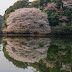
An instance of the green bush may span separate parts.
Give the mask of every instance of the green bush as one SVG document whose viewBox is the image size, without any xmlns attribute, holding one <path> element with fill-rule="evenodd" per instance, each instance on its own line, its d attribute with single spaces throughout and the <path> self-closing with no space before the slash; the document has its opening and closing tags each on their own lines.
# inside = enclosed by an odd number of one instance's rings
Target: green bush
<svg viewBox="0 0 72 72">
<path fill-rule="evenodd" d="M 50 33 L 55 34 L 68 34 L 66 35 L 71 34 L 72 34 L 72 26 L 55 26 L 57 27 L 52 27 L 52 32 Z"/>
<path fill-rule="evenodd" d="M 48 13 L 48 18 L 50 25 L 50 26 L 54 26 L 58 25 L 58 15 L 55 13 Z"/>
<path fill-rule="evenodd" d="M 5 29 L 7 27 L 6 22 L 6 20 L 11 12 L 15 11 L 15 9 L 17 9 L 25 7 L 25 8 L 30 7 L 30 8 L 33 7 L 39 8 L 42 12 L 47 13 L 48 17 L 48 22 L 49 20 L 50 25 L 52 28 L 52 33 L 59 34 L 64 34 L 62 33 L 66 34 L 70 33 L 68 34 L 72 33 L 72 28 L 71 30 L 72 26 L 72 10 L 68 9 L 68 8 L 63 6 L 63 4 L 62 0 L 36 0 L 32 2 L 28 2 L 30 1 L 28 0 L 19 1 L 21 0 L 17 1 L 14 5 L 9 7 L 5 12 L 4 16 L 3 17 L 3 25 Z M 55 8 L 58 10 L 49 10 L 45 11 L 44 9 L 47 5 L 47 3 L 52 3 L 52 2 L 56 3 L 57 7 Z M 63 16 L 64 18 L 64 16 L 68 18 L 66 19 L 64 19 L 60 20 Z M 43 27 L 41 24 L 40 27 Z M 37 33 L 36 31 L 35 33 Z"/>
<path fill-rule="evenodd" d="M 32 4 L 28 7 L 34 7 L 39 8 L 40 6 L 40 0 L 36 0 L 30 3 Z"/>
</svg>

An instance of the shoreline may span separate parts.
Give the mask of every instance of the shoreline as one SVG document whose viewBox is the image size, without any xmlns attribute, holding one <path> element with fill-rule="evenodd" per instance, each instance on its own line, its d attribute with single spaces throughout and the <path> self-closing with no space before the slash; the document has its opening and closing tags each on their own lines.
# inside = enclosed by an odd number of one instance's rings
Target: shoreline
<svg viewBox="0 0 72 72">
<path fill-rule="evenodd" d="M 10 37 L 26 37 L 33 36 L 36 37 L 34 36 L 39 37 L 72 37 L 72 35 L 63 35 L 51 34 L 0 34 L 0 37 L 7 37 L 5 36 Z"/>
</svg>

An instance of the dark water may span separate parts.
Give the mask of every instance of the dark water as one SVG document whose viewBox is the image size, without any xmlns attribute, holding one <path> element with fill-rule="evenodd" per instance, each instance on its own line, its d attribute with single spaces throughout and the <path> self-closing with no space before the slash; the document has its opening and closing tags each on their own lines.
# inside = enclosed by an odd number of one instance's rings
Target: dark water
<svg viewBox="0 0 72 72">
<path fill-rule="evenodd" d="M 72 68 L 72 38 L 56 38 L 40 37 L 25 37 L 23 38 L 0 38 L 0 72 L 72 72 L 71 70 L 72 70 L 71 66 Z"/>
</svg>

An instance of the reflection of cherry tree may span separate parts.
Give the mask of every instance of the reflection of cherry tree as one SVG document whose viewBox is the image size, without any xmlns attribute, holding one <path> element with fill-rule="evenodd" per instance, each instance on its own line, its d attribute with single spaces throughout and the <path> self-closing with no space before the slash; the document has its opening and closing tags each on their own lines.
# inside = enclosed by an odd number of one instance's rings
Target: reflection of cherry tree
<svg viewBox="0 0 72 72">
<path fill-rule="evenodd" d="M 27 62 L 31 63 L 38 62 L 41 58 L 45 58 L 47 55 L 47 51 L 50 44 L 48 43 L 50 43 L 50 39 L 48 38 L 40 38 L 36 39 L 32 38 L 24 39 L 26 38 L 20 39 L 22 38 L 18 39 L 20 38 L 15 38 L 13 39 L 6 39 L 7 41 L 6 48 L 5 46 L 7 53 L 8 51 L 8 54 L 10 57 L 15 59 L 16 60 L 23 62 Z"/>
<path fill-rule="evenodd" d="M 7 39 L 4 40 L 8 42 L 7 43 L 5 47 L 6 47 L 5 54 L 6 57 L 12 61 L 15 65 L 20 66 L 21 64 L 21 67 L 25 67 L 25 69 L 28 65 L 33 67 L 37 69 L 37 71 L 44 72 L 71 72 L 71 56 L 72 44 L 72 40 L 68 38 L 51 38 L 51 40 L 48 38 L 33 38 L 29 37 L 31 38 L 21 38 L 23 39 L 19 38 L 21 39 L 16 38 L 12 39 L 13 38 Z M 26 59 L 24 58 L 30 59 L 25 61 L 24 59 Z M 19 58 L 15 57 L 16 54 L 16 57 L 18 54 Z M 24 57 L 23 61 L 21 58 Z M 45 57 L 42 56 L 44 55 Z M 24 51 L 24 55 L 23 53 Z M 35 60 L 36 58 L 36 62 Z M 31 60 L 33 61 L 30 61 Z"/>
</svg>

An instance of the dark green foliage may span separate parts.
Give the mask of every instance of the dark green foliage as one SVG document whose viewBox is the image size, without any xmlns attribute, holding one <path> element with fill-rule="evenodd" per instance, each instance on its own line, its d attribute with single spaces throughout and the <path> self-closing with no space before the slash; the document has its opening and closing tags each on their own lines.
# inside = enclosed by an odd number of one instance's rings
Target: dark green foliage
<svg viewBox="0 0 72 72">
<path fill-rule="evenodd" d="M 58 0 L 57 4 L 57 8 L 60 9 L 62 7 L 63 9 L 63 4 L 62 0 Z"/>
<path fill-rule="evenodd" d="M 54 45 L 50 45 L 50 49 L 49 47 L 47 58 L 50 60 L 55 60 L 58 56 L 56 54 L 58 51 L 58 46 Z M 54 50 L 54 48 L 55 48 L 55 49 Z"/>
<path fill-rule="evenodd" d="M 28 0 L 25 0 L 21 1 L 17 1 L 14 5 L 9 7 L 5 12 L 4 16 L 3 17 L 3 25 L 5 29 L 7 27 L 6 22 L 5 22 L 11 12 L 15 11 L 15 9 L 17 9 L 25 7 L 31 7 L 29 8 L 34 7 L 39 8 L 41 11 L 48 14 L 48 18 L 50 25 L 51 26 L 52 26 L 53 31 L 52 29 L 53 32 L 51 33 L 64 34 L 62 33 L 68 34 L 69 32 L 69 35 L 71 31 L 72 31 L 70 26 L 72 26 L 72 10 L 68 8 L 63 6 L 63 4 L 62 0 L 36 0 L 32 2 L 28 3 L 30 2 Z M 55 3 L 56 4 L 56 8 L 55 6 L 56 9 L 51 10 L 53 9 L 49 10 L 45 10 L 45 6 L 46 7 L 48 3 Z M 66 19 L 61 19 L 64 17 L 66 17 Z M 41 24 L 40 27 L 43 27 Z M 58 33 L 59 32 L 61 33 Z"/>
<path fill-rule="evenodd" d="M 72 26 L 72 11 L 68 9 L 67 8 L 64 12 L 65 16 L 67 16 L 68 19 L 67 24 L 68 25 Z"/>
<path fill-rule="evenodd" d="M 65 35 L 63 34 L 71 35 L 72 33 L 72 26 L 58 26 L 50 28 L 52 29 L 52 34 L 62 34 Z"/>
<path fill-rule="evenodd" d="M 48 19 L 50 23 L 50 26 L 54 26 L 58 25 L 58 15 L 55 13 L 48 13 Z"/>
<path fill-rule="evenodd" d="M 30 3 L 31 5 L 28 7 L 34 7 L 39 8 L 40 6 L 40 0 L 36 0 Z"/>
<path fill-rule="evenodd" d="M 71 67 L 71 56 L 72 44 L 71 46 L 72 42 L 72 39 L 70 38 L 51 38 L 50 48 L 49 46 L 47 53 L 47 57 L 43 59 L 42 59 L 38 62 L 30 65 L 35 68 L 40 72 L 70 72 L 65 70 L 67 69 L 64 70 L 62 70 L 60 69 L 64 66 L 63 65 L 67 66 L 66 65 Z M 52 65 L 54 65 L 53 69 L 52 67 L 51 69 Z M 45 62 L 46 62 L 46 63 L 45 64 Z M 48 67 L 49 66 L 51 67 Z M 71 70 L 70 69 L 70 71 L 71 71 Z"/>
<path fill-rule="evenodd" d="M 3 22 L 3 18 L 0 14 L 0 35 L 2 33 L 1 29 L 4 28 L 2 26 Z"/>
<path fill-rule="evenodd" d="M 55 34 L 53 33 L 58 34 L 72 34 L 72 28 L 71 30 L 72 26 L 72 10 L 67 8 L 63 6 L 63 4 L 62 0 L 43 0 L 46 1 L 48 3 L 56 3 L 57 7 L 56 6 L 56 10 L 48 10 L 44 11 L 44 6 L 42 3 L 44 3 L 46 2 L 40 1 L 42 2 L 41 4 L 40 10 L 42 10 L 42 12 L 46 12 L 48 14 L 48 18 L 50 25 L 51 27 L 52 25 L 52 33 Z M 46 7 L 47 4 L 45 4 L 45 7 Z M 66 17 L 66 18 L 65 19 L 65 17 Z M 56 26 L 56 27 L 55 28 L 55 26 Z"/>
<path fill-rule="evenodd" d="M 42 6 L 46 5 L 46 0 L 40 0 L 40 6 Z"/>
</svg>

